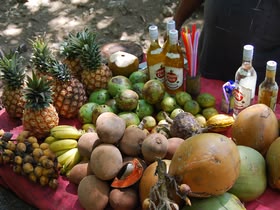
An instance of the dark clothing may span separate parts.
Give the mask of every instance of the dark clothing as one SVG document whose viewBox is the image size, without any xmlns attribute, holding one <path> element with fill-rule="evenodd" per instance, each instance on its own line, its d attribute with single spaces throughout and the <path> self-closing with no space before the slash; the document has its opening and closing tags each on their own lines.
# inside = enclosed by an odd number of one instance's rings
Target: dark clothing
<svg viewBox="0 0 280 210">
<path fill-rule="evenodd" d="M 257 84 L 264 80 L 267 60 L 275 60 L 278 64 L 278 70 L 280 65 L 280 0 L 205 0 L 204 11 L 204 26 L 201 34 L 199 46 L 199 69 L 202 75 L 207 78 L 225 80 L 223 81 L 234 80 L 235 74 L 242 61 L 243 45 L 250 44 L 254 45 L 253 65 L 257 73 Z M 280 86 L 280 70 L 276 74 L 276 81 Z"/>
</svg>

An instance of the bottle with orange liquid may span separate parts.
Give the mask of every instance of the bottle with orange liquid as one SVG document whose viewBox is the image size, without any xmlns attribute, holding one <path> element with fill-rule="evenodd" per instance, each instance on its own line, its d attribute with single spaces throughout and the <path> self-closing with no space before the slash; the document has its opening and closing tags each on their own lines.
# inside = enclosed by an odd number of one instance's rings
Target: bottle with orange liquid
<svg viewBox="0 0 280 210">
<path fill-rule="evenodd" d="M 169 31 L 169 37 L 170 45 L 167 53 L 165 59 L 165 84 L 166 90 L 169 94 L 174 95 L 178 92 L 184 90 L 184 58 L 183 53 L 179 44 L 178 43 L 178 30 L 174 29 L 173 29 Z"/>
<path fill-rule="evenodd" d="M 170 47 L 169 36 L 169 31 L 173 29 L 175 29 L 175 21 L 173 20 L 169 20 L 166 24 L 166 39 L 162 48 L 163 48 L 163 51 L 165 55 L 168 51 L 169 45 Z"/>
<path fill-rule="evenodd" d="M 147 60 L 147 64 L 149 76 L 149 79 L 156 79 L 164 83 L 165 77 L 165 70 L 164 65 L 165 55 L 162 48 L 159 43 L 158 36 L 158 27 L 154 25 L 153 25 L 149 27 L 149 36 L 150 34 L 151 43 L 147 52 L 147 56 L 146 54 Z"/>
</svg>

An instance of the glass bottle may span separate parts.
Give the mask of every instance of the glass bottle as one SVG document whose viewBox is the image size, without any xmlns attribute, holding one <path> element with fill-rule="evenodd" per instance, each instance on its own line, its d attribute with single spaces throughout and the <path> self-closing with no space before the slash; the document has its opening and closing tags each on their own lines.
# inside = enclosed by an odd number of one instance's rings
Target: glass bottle
<svg viewBox="0 0 280 210">
<path fill-rule="evenodd" d="M 254 47 L 251 45 L 245 45 L 243 49 L 243 58 L 242 63 L 238 70 L 236 71 L 235 78 L 235 88 L 233 92 L 234 98 L 233 118 L 234 117 L 236 117 L 239 113 L 241 111 L 252 104 L 255 96 L 256 83 L 257 79 L 257 74 L 252 64 L 253 55 Z"/>
<path fill-rule="evenodd" d="M 267 105 L 268 106 L 274 111 L 275 111 L 278 93 L 278 85 L 275 80 L 277 64 L 275 61 L 268 61 L 266 67 L 266 73 L 264 81 L 259 85 L 258 99 L 258 103 L 262 103 Z"/>
<path fill-rule="evenodd" d="M 173 29 L 175 29 L 175 21 L 173 20 L 169 20 L 166 24 L 166 39 L 162 48 L 163 48 L 164 55 L 165 54 L 166 54 L 168 50 L 169 44 L 170 46 L 169 41 L 169 31 Z"/>
<path fill-rule="evenodd" d="M 165 84 L 166 90 L 169 94 L 174 95 L 179 91 L 183 91 L 184 89 L 184 61 L 184 57 L 180 46 L 178 43 L 178 31 L 175 29 L 173 29 L 169 31 L 169 36 L 170 46 L 166 55 L 165 60 Z"/>
<path fill-rule="evenodd" d="M 149 27 L 149 36 L 150 34 L 151 43 L 148 50 L 147 51 L 147 56 L 146 54 L 147 60 L 147 64 L 149 76 L 149 79 L 156 79 L 164 83 L 165 75 L 165 70 L 164 65 L 165 55 L 163 52 L 163 50 L 159 43 L 158 36 L 158 27 L 154 25 L 153 25 Z"/>
</svg>

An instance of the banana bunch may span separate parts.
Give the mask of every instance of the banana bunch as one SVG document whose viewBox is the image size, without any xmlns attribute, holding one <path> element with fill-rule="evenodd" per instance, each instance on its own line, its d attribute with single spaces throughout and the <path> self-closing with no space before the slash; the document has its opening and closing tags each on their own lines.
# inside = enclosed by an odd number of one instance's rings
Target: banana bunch
<svg viewBox="0 0 280 210">
<path fill-rule="evenodd" d="M 73 167 L 75 165 L 80 162 L 81 158 L 77 148 L 78 142 L 78 140 L 83 133 L 83 131 L 79 130 L 73 126 L 69 125 L 58 125 L 51 129 L 50 134 L 51 135 L 46 138 L 45 138 L 44 142 L 49 144 L 49 147 L 52 152 L 54 152 L 57 158 L 58 162 L 62 167 L 60 173 L 63 174 L 67 174 Z"/>
</svg>

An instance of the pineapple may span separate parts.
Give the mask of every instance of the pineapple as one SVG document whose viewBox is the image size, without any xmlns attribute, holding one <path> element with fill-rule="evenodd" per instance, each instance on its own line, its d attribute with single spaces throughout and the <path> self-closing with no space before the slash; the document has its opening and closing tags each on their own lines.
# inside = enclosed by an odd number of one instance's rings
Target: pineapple
<svg viewBox="0 0 280 210">
<path fill-rule="evenodd" d="M 81 80 L 81 75 L 82 67 L 80 63 L 79 54 L 79 53 L 83 46 L 84 45 L 83 32 L 79 32 L 75 34 L 71 33 L 70 32 L 67 38 L 64 42 L 62 42 L 60 50 L 61 55 L 65 57 L 63 61 L 68 67 L 70 70 L 72 75 L 80 80 Z"/>
<path fill-rule="evenodd" d="M 46 76 L 48 80 L 52 80 L 51 74 L 48 71 L 50 66 L 54 59 L 52 52 L 48 46 L 48 44 L 45 39 L 44 37 L 39 36 L 32 40 L 31 39 L 32 50 L 31 63 L 37 75 L 39 75 L 39 77 Z"/>
<path fill-rule="evenodd" d="M 63 64 L 57 61 L 54 61 L 52 66 L 50 70 L 54 79 L 52 88 L 54 93 L 53 98 L 53 104 L 58 112 L 59 116 L 66 118 L 71 118 L 76 117 L 78 113 L 80 108 L 87 100 L 86 92 L 82 83 L 76 78 L 72 76 L 69 69 L 66 64 Z"/>
<path fill-rule="evenodd" d="M 10 52 L 10 54 L 4 55 L 0 62 L 1 79 L 2 79 L 4 86 L 2 95 L 1 99 L 4 107 L 9 116 L 15 118 L 21 118 L 22 116 L 23 111 L 25 103 L 25 99 L 23 98 L 23 94 L 22 89 L 24 88 L 25 84 L 25 77 L 26 73 L 24 68 L 22 67 L 21 58 L 18 54 L 17 50 L 16 52 Z"/>
<path fill-rule="evenodd" d="M 110 80 L 112 76 L 112 72 L 109 68 L 108 66 L 103 63 L 102 62 L 101 53 L 98 45 L 96 41 L 96 34 L 87 30 L 84 30 L 81 36 L 84 43 L 82 49 L 78 50 L 80 51 L 79 56 L 83 69 L 81 73 L 81 80 L 84 85 L 88 95 L 92 92 L 92 91 L 103 88 L 107 88 L 108 81 Z"/>
<path fill-rule="evenodd" d="M 35 136 L 40 139 L 47 137 L 50 133 L 50 129 L 58 125 L 59 121 L 58 113 L 55 108 L 52 104 L 52 92 L 51 88 L 50 83 L 45 77 L 41 77 L 41 78 L 36 75 L 34 71 L 32 71 L 32 78 L 27 75 L 27 86 L 24 90 L 24 96 L 26 100 L 25 108 L 23 113 L 22 122 L 24 130 L 27 130 L 31 133 L 29 134 Z"/>
</svg>

